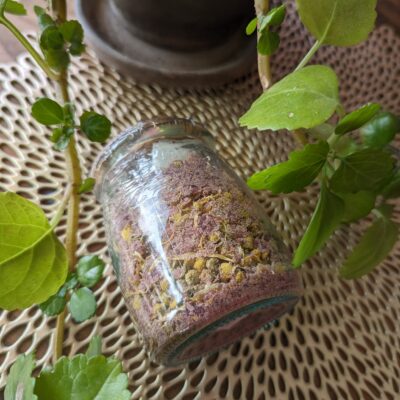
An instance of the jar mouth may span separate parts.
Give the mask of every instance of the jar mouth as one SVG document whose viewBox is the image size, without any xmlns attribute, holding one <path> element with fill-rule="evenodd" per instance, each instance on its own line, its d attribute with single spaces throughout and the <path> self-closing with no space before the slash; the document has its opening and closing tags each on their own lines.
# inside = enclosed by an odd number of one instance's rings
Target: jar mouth
<svg viewBox="0 0 400 400">
<path fill-rule="evenodd" d="M 213 137 L 209 132 L 193 119 L 179 118 L 170 118 L 166 117 L 148 121 L 140 121 L 135 125 L 127 128 L 110 141 L 105 146 L 95 160 L 90 170 L 90 174 L 96 181 L 94 192 L 97 198 L 99 193 L 98 189 L 104 173 L 124 158 L 124 156 L 114 157 L 116 150 L 120 147 L 126 145 L 130 145 L 130 153 L 140 148 L 144 144 L 149 142 L 167 138 L 172 139 L 176 139 L 191 138 L 200 139 L 210 147 L 214 149 L 215 145 Z"/>
</svg>

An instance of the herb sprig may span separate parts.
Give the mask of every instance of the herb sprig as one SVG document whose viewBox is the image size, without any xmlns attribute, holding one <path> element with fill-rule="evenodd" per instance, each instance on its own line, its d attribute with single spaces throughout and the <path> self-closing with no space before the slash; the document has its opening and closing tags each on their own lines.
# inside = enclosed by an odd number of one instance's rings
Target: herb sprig
<svg viewBox="0 0 400 400">
<path fill-rule="evenodd" d="M 294 71 L 264 91 L 239 121 L 243 127 L 274 131 L 285 129 L 302 135 L 303 142 L 310 138 L 313 142 L 290 154 L 288 160 L 256 173 L 248 179 L 248 185 L 255 190 L 268 190 L 275 194 L 299 191 L 314 183 L 319 185 L 320 191 L 314 212 L 293 257 L 293 264 L 296 268 L 318 252 L 341 225 L 356 222 L 371 214 L 374 220 L 344 262 L 338 273 L 344 278 L 357 278 L 369 272 L 389 254 L 397 240 L 399 226 L 392 219 L 392 209 L 387 203 L 388 199 L 399 196 L 400 181 L 398 171 L 398 162 L 390 144 L 400 130 L 400 118 L 387 111 L 381 112 L 381 106 L 375 103 L 368 103 L 345 115 L 339 96 L 339 81 L 333 69 L 322 65 L 305 66 L 322 45 L 353 46 L 366 39 L 373 28 L 376 16 L 376 0 L 324 0 L 316 2 L 311 0 L 296 0 L 299 16 L 305 26 L 317 40 Z M 284 15 L 283 5 L 257 17 L 259 31 L 263 29 L 262 21 L 271 19 L 275 15 Z M 254 32 L 256 23 L 252 20 L 247 29 L 247 33 Z M 260 38 L 258 49 L 261 58 L 273 53 L 260 51 Z"/>
</svg>

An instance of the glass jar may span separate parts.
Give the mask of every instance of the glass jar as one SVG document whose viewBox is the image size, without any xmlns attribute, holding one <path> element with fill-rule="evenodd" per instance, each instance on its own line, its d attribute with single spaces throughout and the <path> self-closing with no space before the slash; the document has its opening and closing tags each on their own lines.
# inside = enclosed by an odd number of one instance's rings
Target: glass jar
<svg viewBox="0 0 400 400">
<path fill-rule="evenodd" d="M 122 293 L 135 326 L 153 360 L 169 365 L 188 361 L 227 345 L 271 322 L 292 308 L 302 294 L 302 283 L 298 272 L 292 269 L 290 253 L 281 241 L 262 208 L 246 185 L 215 151 L 212 137 L 205 129 L 189 120 L 167 119 L 161 121 L 140 123 L 122 133 L 106 147 L 94 166 L 96 196 L 102 205 L 109 249 Z"/>
</svg>

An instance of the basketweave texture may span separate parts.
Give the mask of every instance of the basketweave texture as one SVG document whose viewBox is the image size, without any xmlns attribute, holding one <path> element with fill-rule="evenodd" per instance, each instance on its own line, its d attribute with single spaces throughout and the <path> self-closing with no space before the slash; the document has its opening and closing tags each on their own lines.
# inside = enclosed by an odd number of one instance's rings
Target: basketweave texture
<svg viewBox="0 0 400 400">
<path fill-rule="evenodd" d="M 365 278 L 354 281 L 339 280 L 337 269 L 350 247 L 358 238 L 363 227 L 355 224 L 337 233 L 324 250 L 301 268 L 306 294 L 292 313 L 284 317 L 268 330 L 262 330 L 223 351 L 181 367 L 165 368 L 149 361 L 132 326 L 106 253 L 105 236 L 100 209 L 92 194 L 85 194 L 82 199 L 79 239 L 79 255 L 96 252 L 107 260 L 106 278 L 96 287 L 98 308 L 96 317 L 82 324 L 75 324 L 69 317 L 66 323 L 64 354 L 72 355 L 85 350 L 92 334 L 103 336 L 103 350 L 122 359 L 129 376 L 133 399 L 319 399 L 398 399 L 400 392 L 400 244 L 382 265 Z M 260 93 L 256 67 L 248 76 L 220 89 L 197 90 L 163 89 L 156 85 L 143 85 L 123 77 L 106 67 L 90 51 L 71 66 L 71 91 L 77 105 L 77 112 L 90 108 L 106 114 L 113 122 L 113 135 L 136 122 L 162 116 L 195 117 L 213 133 L 221 153 L 242 177 L 284 159 L 295 146 L 290 133 L 256 132 L 238 128 L 237 119 Z M 29 57 L 23 54 L 15 64 L 0 65 L 0 190 L 14 191 L 41 205 L 50 217 L 56 209 L 66 179 L 63 154 L 52 150 L 48 131 L 30 117 L 30 106 L 37 97 L 53 95 L 52 87 Z M 313 61 L 331 65 L 340 76 L 342 96 L 347 108 L 351 109 L 368 101 L 375 101 L 400 114 L 400 40 L 389 27 L 382 26 L 375 31 L 367 43 L 350 49 L 322 48 Z M 50 363 L 55 319 L 46 317 L 35 307 L 24 311 L 0 312 L 0 387 L 4 387 L 10 366 L 18 354 L 35 350 L 39 366 Z M 258 195 L 266 211 L 292 249 L 304 231 L 315 203 L 315 187 L 302 192 L 284 196 Z M 283 31 L 281 50 L 273 59 L 274 78 L 278 79 L 293 68 L 312 43 L 312 39 L 304 32 L 290 4 Z M 101 147 L 79 138 L 78 145 L 84 167 L 87 172 Z M 57 230 L 62 238 L 65 231 L 65 219 Z M 400 220 L 400 209 L 396 207 L 396 219 Z"/>
</svg>

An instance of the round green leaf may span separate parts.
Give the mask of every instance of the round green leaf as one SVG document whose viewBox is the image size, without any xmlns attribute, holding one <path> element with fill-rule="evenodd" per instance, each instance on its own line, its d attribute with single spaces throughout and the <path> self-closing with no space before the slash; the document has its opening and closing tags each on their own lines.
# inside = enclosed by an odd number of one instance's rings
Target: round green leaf
<svg viewBox="0 0 400 400">
<path fill-rule="evenodd" d="M 393 140 L 396 134 L 400 132 L 400 118 L 389 112 L 382 112 L 369 122 L 361 128 L 360 132 L 364 143 L 370 147 L 381 148 L 385 146 Z"/>
<path fill-rule="evenodd" d="M 40 46 L 42 50 L 60 50 L 63 48 L 64 44 L 64 40 L 63 36 L 59 30 L 56 26 L 47 26 L 43 31 L 40 37 Z"/>
<path fill-rule="evenodd" d="M 42 303 L 57 291 L 66 279 L 68 268 L 67 258 L 65 250 L 53 232 L 43 212 L 39 207 L 20 196 L 13 193 L 0 193 L 0 244 L 0 307 L 8 310 L 27 308 L 34 304 Z"/>
<path fill-rule="evenodd" d="M 62 123 L 64 119 L 64 115 L 63 108 L 55 101 L 48 98 L 41 98 L 34 103 L 32 107 L 32 116 L 40 123 L 46 125 L 53 125 Z"/>
<path fill-rule="evenodd" d="M 92 191 L 93 188 L 95 184 L 95 179 L 90 177 L 88 177 L 83 181 L 78 190 L 79 194 L 86 193 Z"/>
<path fill-rule="evenodd" d="M 246 27 L 246 34 L 249 35 L 253 34 L 255 31 L 257 27 L 257 16 L 250 21 Z"/>
<path fill-rule="evenodd" d="M 324 44 L 328 44 L 338 46 L 350 46 L 355 45 L 365 40 L 374 27 L 376 16 L 376 11 L 375 11 L 377 0 L 296 0 L 298 11 L 301 19 L 303 23 L 313 36 Z"/>
<path fill-rule="evenodd" d="M 301 69 L 287 76 L 275 84 L 265 92 L 254 102 L 249 111 L 240 118 L 239 122 L 241 126 L 263 130 L 269 129 L 274 130 L 285 129 L 292 130 L 302 128 L 311 128 L 321 124 L 329 119 L 335 111 L 339 103 L 338 86 L 338 81 L 335 73 L 330 67 L 319 65 L 313 65 Z"/>
<path fill-rule="evenodd" d="M 280 42 L 280 38 L 278 34 L 278 33 L 267 30 L 266 30 L 264 31 L 263 31 L 258 41 L 257 46 L 258 53 L 264 55 L 271 55 L 278 49 Z"/>
<path fill-rule="evenodd" d="M 67 302 L 66 297 L 66 288 L 63 286 L 56 294 L 52 296 L 44 302 L 39 305 L 39 307 L 43 313 L 49 316 L 54 316 L 60 314 L 64 309 Z"/>
<path fill-rule="evenodd" d="M 77 277 L 80 284 L 84 286 L 91 287 L 93 286 L 101 279 L 105 264 L 98 256 L 88 255 L 90 256 L 85 256 L 80 259 L 77 265 Z"/>
<path fill-rule="evenodd" d="M 71 314 L 73 318 L 76 322 L 82 322 L 92 317 L 96 310 L 96 301 L 95 297 L 93 293 L 89 288 L 83 287 L 74 292 L 71 297 L 69 303 L 69 309 Z"/>
<path fill-rule="evenodd" d="M 83 113 L 80 119 L 80 124 L 82 130 L 89 139 L 94 142 L 103 142 L 108 139 L 111 132 L 111 123 L 106 117 L 95 112 L 87 111 Z"/>
<path fill-rule="evenodd" d="M 27 13 L 26 9 L 24 5 L 17 1 L 12 0 L 8 0 L 5 4 L 5 6 L 4 11 L 11 14 L 18 15 L 26 15 Z"/>
</svg>

